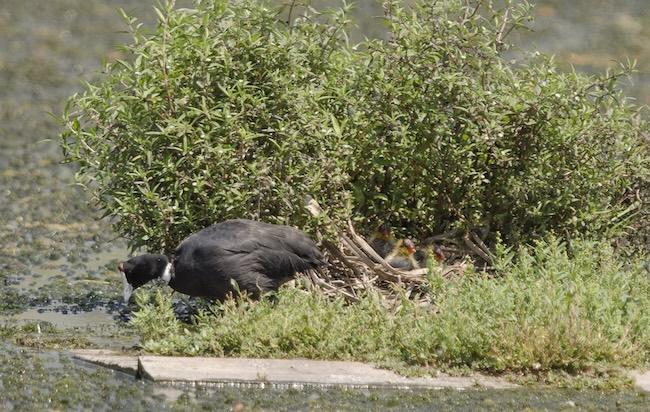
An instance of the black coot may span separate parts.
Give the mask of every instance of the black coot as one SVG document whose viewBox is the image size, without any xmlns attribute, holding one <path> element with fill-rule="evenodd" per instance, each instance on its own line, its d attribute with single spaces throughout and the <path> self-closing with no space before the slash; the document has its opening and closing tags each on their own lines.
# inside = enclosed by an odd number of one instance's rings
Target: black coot
<svg viewBox="0 0 650 412">
<path fill-rule="evenodd" d="M 165 255 L 147 254 L 134 257 L 120 264 L 118 269 L 123 273 L 124 289 L 124 298 L 127 302 L 134 289 L 156 278 L 160 278 L 167 282 L 174 290 L 188 295 L 212 298 L 224 300 L 228 294 L 238 289 L 242 292 L 246 291 L 251 297 L 258 297 L 262 293 L 274 290 L 293 277 L 295 273 L 315 268 L 324 263 L 323 256 L 312 239 L 302 232 L 291 227 L 243 219 L 225 221 L 211 226 L 191 235 L 181 242 L 175 250 L 171 264 Z"/>
</svg>

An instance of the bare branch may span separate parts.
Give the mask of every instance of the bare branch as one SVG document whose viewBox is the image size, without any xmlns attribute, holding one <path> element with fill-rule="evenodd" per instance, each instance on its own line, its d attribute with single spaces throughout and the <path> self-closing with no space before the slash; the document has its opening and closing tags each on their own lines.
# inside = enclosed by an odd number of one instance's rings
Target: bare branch
<svg viewBox="0 0 650 412">
<path fill-rule="evenodd" d="M 492 261 L 491 257 L 487 254 L 480 248 L 470 239 L 469 234 L 465 234 L 463 238 L 464 241 L 470 250 L 483 259 L 486 263 L 491 263 Z"/>
<path fill-rule="evenodd" d="M 483 0 L 478 0 L 476 5 L 471 14 L 465 16 L 465 20 L 471 20 L 476 14 L 482 5 L 483 4 Z"/>
<path fill-rule="evenodd" d="M 488 248 L 480 237 L 474 232 L 473 233 L 472 231 L 471 236 L 474 241 L 481 249 L 483 251 L 487 254 L 486 255 L 490 256 L 490 260 L 489 263 L 492 263 L 495 257 Z"/>
<path fill-rule="evenodd" d="M 297 0 L 292 0 L 291 4 L 289 8 L 287 20 L 287 24 L 292 31 L 293 27 L 291 23 L 292 14 Z"/>
<path fill-rule="evenodd" d="M 507 25 L 509 21 L 510 13 L 512 9 L 511 7 L 508 7 L 505 12 L 503 17 L 503 21 L 501 27 L 498 32 L 496 37 L 496 41 L 497 45 L 501 45 L 503 42 L 504 36 L 508 34 L 505 33 L 506 25 Z"/>
</svg>

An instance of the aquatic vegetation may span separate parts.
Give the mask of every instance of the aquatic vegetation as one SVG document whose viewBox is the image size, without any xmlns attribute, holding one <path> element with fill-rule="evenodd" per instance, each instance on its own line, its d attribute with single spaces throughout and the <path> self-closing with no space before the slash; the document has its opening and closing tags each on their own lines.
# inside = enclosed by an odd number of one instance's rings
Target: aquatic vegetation
<svg viewBox="0 0 650 412">
<path fill-rule="evenodd" d="M 0 404 L 5 410 L 82 410 L 105 411 L 119 410 L 140 411 L 158 410 L 165 411 L 229 410 L 244 406 L 248 410 L 290 411 L 301 410 L 385 410 L 392 411 L 441 409 L 459 411 L 502 408 L 509 409 L 554 409 L 570 400 L 576 406 L 586 409 L 607 409 L 620 408 L 627 411 L 647 410 L 647 395 L 629 391 L 616 393 L 591 391 L 509 390 L 496 392 L 487 390 L 439 390 L 429 391 L 320 389 L 267 389 L 176 385 L 172 386 L 143 382 L 134 382 L 131 377 L 107 369 L 91 367 L 74 362 L 66 355 L 49 352 L 35 352 L 3 345 L 0 348 Z"/>
<path fill-rule="evenodd" d="M 9 287 L 5 286 L 0 286 L 0 291 L 3 298 L 0 304 L 0 314 L 15 313 L 24 310 L 27 305 L 28 297 Z"/>
<path fill-rule="evenodd" d="M 53 324 L 46 322 L 13 323 L 5 321 L 0 327 L 0 336 L 4 341 L 25 347 L 36 348 L 63 349 L 86 348 L 96 347 L 85 335 L 76 330 L 64 330 L 56 328 Z"/>
</svg>

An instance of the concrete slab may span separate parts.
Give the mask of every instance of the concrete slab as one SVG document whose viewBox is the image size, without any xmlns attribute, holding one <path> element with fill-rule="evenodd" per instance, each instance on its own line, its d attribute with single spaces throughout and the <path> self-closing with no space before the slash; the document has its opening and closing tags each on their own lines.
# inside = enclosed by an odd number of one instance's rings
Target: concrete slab
<svg viewBox="0 0 650 412">
<path fill-rule="evenodd" d="M 119 352 L 110 350 L 94 349 L 80 349 L 72 352 L 73 358 L 79 360 L 92 363 L 98 365 L 123 372 L 133 375 L 136 375 L 138 368 L 138 357 L 134 355 L 132 356 Z"/>
<path fill-rule="evenodd" d="M 634 381 L 635 386 L 639 389 L 643 391 L 650 392 L 650 371 L 630 371 L 630 375 Z"/>
<path fill-rule="evenodd" d="M 357 362 L 323 361 L 296 359 L 285 359 L 214 358 L 141 356 L 138 363 L 138 372 L 141 377 L 158 382 L 199 382 L 223 385 L 231 385 L 291 387 L 313 386 L 324 387 L 355 387 L 432 388 L 449 388 L 464 389 L 472 387 L 503 388 L 501 389 L 517 387 L 500 379 L 482 376 L 468 377 L 407 378 L 390 371 L 376 368 L 370 365 Z"/>
<path fill-rule="evenodd" d="M 367 388 L 377 387 L 408 388 L 449 388 L 464 389 L 475 387 L 498 389 L 506 389 L 519 387 L 502 379 L 481 375 L 466 377 L 407 378 L 390 371 L 376 368 L 370 365 L 358 362 L 324 361 L 297 359 L 262 359 L 240 358 L 185 357 L 142 356 L 128 355 L 118 351 L 95 349 L 80 349 L 72 352 L 73 358 L 159 382 L 209 383 L 226 386 L 245 386 L 300 387 L 305 386 Z M 639 390 L 650 392 L 650 371 L 632 370 L 628 372 Z"/>
</svg>

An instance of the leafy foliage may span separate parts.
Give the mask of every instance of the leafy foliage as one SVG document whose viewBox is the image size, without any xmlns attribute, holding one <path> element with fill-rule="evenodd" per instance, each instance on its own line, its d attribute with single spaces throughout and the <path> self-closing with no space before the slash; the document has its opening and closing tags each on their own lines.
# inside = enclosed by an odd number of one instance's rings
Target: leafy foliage
<svg viewBox="0 0 650 412">
<path fill-rule="evenodd" d="M 79 180 L 91 190 L 99 206 L 116 219 L 117 231 L 131 239 L 133 245 L 168 250 L 190 232 L 226 218 L 245 217 L 295 225 L 313 233 L 317 224 L 302 207 L 306 196 L 314 196 L 336 223 L 351 218 L 367 229 L 382 219 L 421 238 L 456 226 L 466 231 L 482 226 L 511 243 L 526 241 L 552 231 L 567 237 L 578 232 L 625 228 L 631 217 L 646 205 L 629 194 L 648 180 L 648 151 L 641 136 L 647 126 L 634 107 L 616 89 L 617 82 L 627 69 L 597 77 L 557 71 L 552 60 L 542 56 L 514 66 L 503 58 L 506 34 L 528 21 L 526 2 L 509 3 L 505 9 L 495 10 L 488 1 L 483 9 L 461 0 L 421 1 L 407 10 L 394 1 L 384 3 L 389 40 L 374 40 L 352 47 L 347 42 L 345 10 L 326 14 L 300 9 L 289 24 L 278 20 L 274 9 L 252 0 L 196 2 L 195 9 L 174 9 L 171 1 L 159 14 L 156 32 L 146 35 L 134 19 L 127 18 L 134 34 L 130 60 L 107 64 L 105 77 L 70 100 L 63 116 L 65 128 L 60 139 L 67 161 L 79 163 Z"/>
<path fill-rule="evenodd" d="M 163 354 L 202 354 L 280 358 L 297 357 L 370 361 L 407 371 L 411 367 L 468 368 L 497 372 L 584 371 L 597 366 L 636 366 L 650 362 L 650 317 L 646 309 L 650 303 L 650 278 L 640 262 L 625 268 L 607 242 L 575 241 L 570 252 L 563 243 L 553 238 L 517 252 L 501 249 L 497 259 L 498 277 L 466 276 L 447 282 L 432 277 L 430 295 L 436 306 L 422 307 L 405 297 L 397 309 L 387 310 L 379 299 L 371 294 L 354 306 L 295 289 L 280 290 L 278 302 L 228 301 L 214 309 L 218 317 L 202 312 L 191 325 L 183 324 L 174 317 L 170 296 L 158 292 L 152 296 L 141 292 L 138 296 L 139 309 L 133 322 L 146 350 Z"/>
<path fill-rule="evenodd" d="M 354 183 L 363 196 L 359 209 L 364 216 L 391 216 L 409 228 L 411 233 L 432 234 L 453 223 L 468 229 L 483 226 L 499 232 L 509 241 L 534 238 L 550 230 L 563 233 L 607 226 L 624 206 L 617 204 L 634 184 L 647 179 L 647 148 L 641 148 L 640 136 L 646 126 L 615 88 L 620 73 L 594 78 L 575 73 L 559 73 L 550 59 L 539 55 L 521 66 L 508 65 L 502 57 L 504 29 L 522 24 L 528 17 L 525 3 L 504 16 L 494 11 L 494 22 L 484 21 L 484 13 L 476 13 L 462 2 L 449 1 L 438 7 L 422 3 L 413 14 L 390 2 L 389 22 L 393 40 L 386 42 L 377 41 L 370 44 L 369 63 L 354 82 L 365 89 L 361 106 L 365 114 L 353 122 L 358 126 Z"/>
<path fill-rule="evenodd" d="M 349 57 L 339 46 L 340 28 L 304 20 L 291 31 L 277 24 L 273 10 L 251 1 L 233 2 L 198 2 L 194 11 L 167 9 L 159 12 L 159 25 L 156 34 L 147 38 L 130 18 L 135 41 L 128 49 L 133 54 L 132 62 L 120 61 L 107 66 L 108 75 L 97 85 L 89 85 L 85 94 L 73 98 L 65 115 L 67 127 L 61 140 L 67 160 L 80 162 L 80 179 L 92 185 L 97 200 L 109 215 L 120 217 L 116 227 L 138 245 L 145 244 L 164 249 L 172 247 L 189 232 L 226 218 L 247 217 L 282 223 L 306 224 L 306 212 L 302 207 L 306 194 L 316 193 L 338 205 L 349 203 L 349 195 L 341 186 L 347 174 L 338 161 L 346 152 L 343 136 L 335 134 L 324 100 L 328 100 L 340 77 L 344 77 Z M 334 17 L 344 24 L 342 13 Z"/>
</svg>

